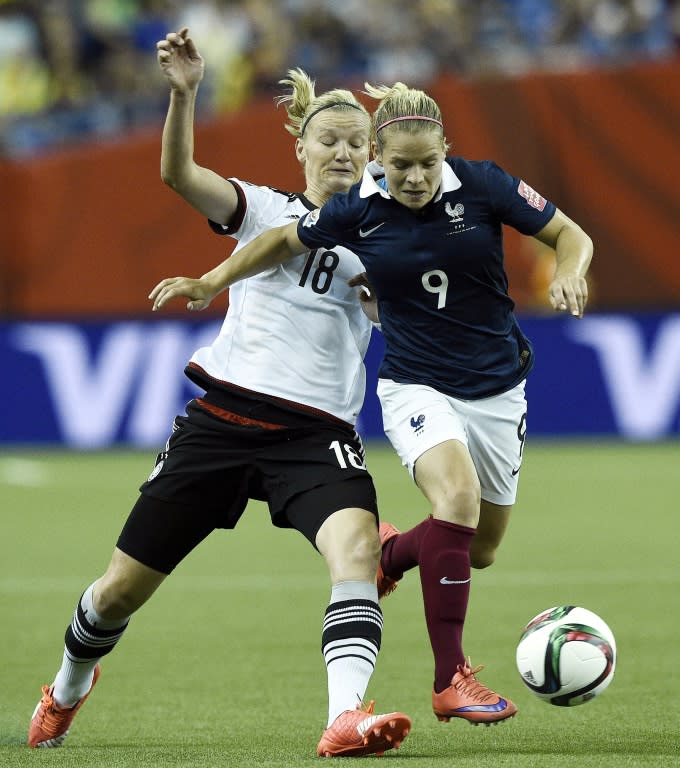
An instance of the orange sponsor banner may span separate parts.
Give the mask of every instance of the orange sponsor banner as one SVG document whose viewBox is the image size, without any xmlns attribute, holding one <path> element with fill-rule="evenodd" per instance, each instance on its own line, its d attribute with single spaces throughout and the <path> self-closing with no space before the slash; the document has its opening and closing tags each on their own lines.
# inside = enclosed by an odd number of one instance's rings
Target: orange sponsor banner
<svg viewBox="0 0 680 768">
<path fill-rule="evenodd" d="M 596 243 L 591 275 L 593 309 L 667 309 L 680 307 L 680 183 L 680 60 L 610 71 L 569 74 L 546 74 L 473 82 L 443 76 L 428 89 L 441 105 L 451 152 L 474 159 L 491 158 L 546 197 L 584 227 Z M 114 317 L 149 313 L 148 291 L 164 276 L 202 274 L 229 254 L 235 241 L 212 234 L 206 222 L 159 179 L 161 125 L 154 130 L 117 143 L 84 145 L 72 150 L 23 162 L 0 161 L 0 313 L 6 316 L 80 317 Z M 285 114 L 265 99 L 238 113 L 197 126 L 196 160 L 221 174 L 299 192 L 305 183 L 293 151 L 294 140 L 283 128 Z M 507 266 L 512 294 L 521 311 L 545 309 L 545 290 L 552 271 L 552 257 L 531 240 L 506 232 Z M 208 311 L 221 313 L 223 304 Z"/>
</svg>

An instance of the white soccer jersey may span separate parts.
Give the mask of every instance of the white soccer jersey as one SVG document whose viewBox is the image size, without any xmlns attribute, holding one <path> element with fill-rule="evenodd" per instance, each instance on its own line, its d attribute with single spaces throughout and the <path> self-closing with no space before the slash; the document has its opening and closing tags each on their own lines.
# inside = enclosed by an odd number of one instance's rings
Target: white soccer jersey
<svg viewBox="0 0 680 768">
<path fill-rule="evenodd" d="M 365 371 L 363 360 L 369 342 L 372 325 L 361 309 L 356 290 L 347 285 L 348 279 L 363 271 L 362 262 L 350 251 L 341 247 L 320 249 L 292 258 L 283 264 L 235 284 L 230 289 L 228 310 L 219 334 L 211 346 L 198 349 L 191 359 L 214 379 L 321 410 L 351 424 L 355 423 L 363 401 L 365 390 Z M 231 235 L 239 241 L 234 253 L 264 231 L 299 218 L 315 207 L 304 197 L 230 178 L 240 196 L 242 216 L 229 228 L 213 226 L 216 231 Z"/>
</svg>

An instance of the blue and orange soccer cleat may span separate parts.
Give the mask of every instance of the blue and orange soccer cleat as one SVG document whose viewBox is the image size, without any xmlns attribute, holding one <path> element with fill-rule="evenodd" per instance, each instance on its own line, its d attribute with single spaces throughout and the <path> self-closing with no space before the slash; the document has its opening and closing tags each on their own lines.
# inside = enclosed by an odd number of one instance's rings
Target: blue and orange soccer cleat
<svg viewBox="0 0 680 768">
<path fill-rule="evenodd" d="M 512 717 L 517 713 L 517 707 L 513 702 L 500 696 L 480 683 L 474 676 L 482 669 L 483 664 L 471 669 L 469 659 L 466 663 L 458 665 L 457 671 L 452 678 L 451 685 L 439 693 L 432 692 L 432 705 L 435 716 L 441 721 L 447 722 L 453 717 L 463 718 L 474 725 L 484 724 L 491 725 Z"/>
<path fill-rule="evenodd" d="M 28 738 L 28 746 L 32 748 L 53 748 L 60 747 L 68 735 L 73 719 L 90 694 L 100 675 L 100 665 L 96 664 L 94 671 L 93 681 L 89 690 L 72 708 L 60 707 L 53 698 L 53 686 L 42 686 L 42 697 L 35 709 L 30 724 Z"/>
<path fill-rule="evenodd" d="M 347 710 L 339 715 L 330 726 L 325 730 L 317 747 L 317 755 L 323 757 L 354 757 L 374 754 L 380 757 L 387 750 L 398 748 L 409 733 L 411 726 L 411 718 L 400 712 L 394 712 L 383 715 L 374 715 L 374 700 L 367 706 L 360 705 L 354 710 Z"/>
<path fill-rule="evenodd" d="M 378 590 L 378 597 L 381 599 L 389 595 L 397 588 L 399 580 L 391 578 L 385 575 L 382 568 L 380 560 L 378 564 L 376 581 Z M 388 522 L 382 521 L 379 525 L 379 531 L 381 550 L 387 542 L 401 533 L 395 526 Z"/>
</svg>

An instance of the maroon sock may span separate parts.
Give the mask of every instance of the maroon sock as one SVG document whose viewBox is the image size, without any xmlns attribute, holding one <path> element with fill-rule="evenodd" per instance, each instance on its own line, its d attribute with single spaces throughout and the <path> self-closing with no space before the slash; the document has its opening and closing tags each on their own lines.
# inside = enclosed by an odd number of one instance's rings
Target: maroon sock
<svg viewBox="0 0 680 768">
<path fill-rule="evenodd" d="M 403 577 L 404 572 L 418 566 L 421 543 L 433 519 L 429 517 L 413 528 L 389 540 L 382 549 L 381 562 L 383 573 L 393 579 L 398 580 Z"/>
<path fill-rule="evenodd" d="M 426 621 L 435 661 L 434 691 L 439 692 L 449 686 L 459 664 L 464 663 L 462 637 L 469 596 L 471 571 L 469 553 L 475 529 L 440 520 L 432 519 L 421 537 L 419 553 L 420 574 Z"/>
</svg>

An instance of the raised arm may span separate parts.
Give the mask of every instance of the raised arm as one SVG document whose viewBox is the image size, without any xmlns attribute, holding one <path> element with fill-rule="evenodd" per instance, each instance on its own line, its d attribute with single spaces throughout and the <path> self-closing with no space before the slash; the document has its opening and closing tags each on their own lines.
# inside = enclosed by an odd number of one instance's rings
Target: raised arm
<svg viewBox="0 0 680 768">
<path fill-rule="evenodd" d="M 582 317 L 588 298 L 588 287 L 585 277 L 591 261 L 593 252 L 593 244 L 591 239 L 582 228 L 558 209 L 549 223 L 535 235 L 536 239 L 554 249 L 556 253 L 556 266 L 554 278 L 549 287 L 549 301 L 555 311 L 569 311 L 573 316 Z"/>
<path fill-rule="evenodd" d="M 189 298 L 187 308 L 191 310 L 201 310 L 206 308 L 215 296 L 235 282 L 257 274 L 277 265 L 296 255 L 303 253 L 307 250 L 297 236 L 297 222 L 293 220 L 290 224 L 268 230 L 264 232 L 215 268 L 198 279 L 179 277 L 165 279 L 158 284 L 149 295 L 149 299 L 153 300 L 153 311 L 159 310 L 171 299 L 178 296 Z"/>
<path fill-rule="evenodd" d="M 171 32 L 162 40 L 157 43 L 157 56 L 160 68 L 170 85 L 170 100 L 162 136 L 161 165 L 161 177 L 165 184 L 171 187 L 204 216 L 220 224 L 228 224 L 236 209 L 238 200 L 235 190 L 231 183 L 218 174 L 197 164 L 194 160 L 194 127 L 195 107 L 198 88 L 204 72 L 204 62 L 188 33 L 187 27 L 178 32 Z"/>
</svg>

